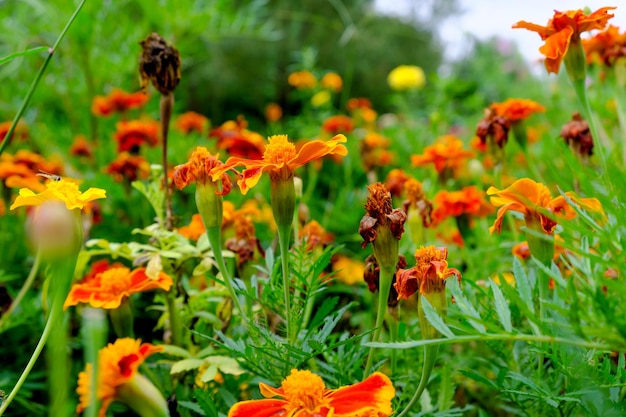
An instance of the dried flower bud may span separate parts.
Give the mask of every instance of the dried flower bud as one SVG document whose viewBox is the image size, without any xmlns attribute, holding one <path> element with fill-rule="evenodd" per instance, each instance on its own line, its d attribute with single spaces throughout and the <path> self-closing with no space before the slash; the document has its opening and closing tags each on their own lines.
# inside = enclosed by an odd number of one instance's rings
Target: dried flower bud
<svg viewBox="0 0 626 417">
<path fill-rule="evenodd" d="M 572 116 L 572 120 L 564 125 L 561 131 L 560 135 L 575 153 L 582 158 L 586 158 L 592 155 L 593 145 L 594 147 L 593 139 L 591 135 L 588 123 L 586 122 L 578 112 L 574 112 Z"/>
<path fill-rule="evenodd" d="M 161 94 L 166 95 L 170 94 L 176 89 L 181 77 L 181 61 L 178 51 L 175 47 L 168 45 L 166 41 L 159 35 L 154 32 L 140 43 L 143 50 L 140 58 L 139 67 L 142 89 L 146 91 L 149 81 L 152 81 L 154 86 Z"/>
<path fill-rule="evenodd" d="M 510 128 L 510 122 L 504 117 L 498 115 L 494 109 L 489 108 L 484 110 L 484 119 L 481 120 L 477 126 L 476 134 L 480 139 L 482 143 L 490 143 L 490 137 L 494 144 L 500 148 L 503 148 L 508 140 L 508 136 Z"/>
</svg>

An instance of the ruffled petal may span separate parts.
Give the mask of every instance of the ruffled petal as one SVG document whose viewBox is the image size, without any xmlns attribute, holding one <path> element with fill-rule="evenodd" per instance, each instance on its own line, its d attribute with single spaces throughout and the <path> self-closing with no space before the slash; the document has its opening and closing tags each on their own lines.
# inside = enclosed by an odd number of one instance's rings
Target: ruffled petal
<svg viewBox="0 0 626 417">
<path fill-rule="evenodd" d="M 300 149 L 295 158 L 288 162 L 288 166 L 292 171 L 301 166 L 309 162 L 323 157 L 327 155 L 338 155 L 343 156 L 347 155 L 347 148 L 341 144 L 347 142 L 347 138 L 343 134 L 339 134 L 327 141 L 315 140 L 305 143 Z"/>
<path fill-rule="evenodd" d="M 287 411 L 286 408 L 288 405 L 285 400 L 269 399 L 263 399 L 261 400 L 252 400 L 239 402 L 232 406 L 228 413 L 228 417 L 280 417 L 286 415 Z"/>
<path fill-rule="evenodd" d="M 392 414 L 391 401 L 395 395 L 395 390 L 390 379 L 382 373 L 376 372 L 363 381 L 353 385 L 340 388 L 336 390 L 331 390 L 326 396 L 330 400 L 328 406 L 331 410 L 334 409 L 333 417 L 350 417 L 359 416 L 371 411 L 378 412 L 379 417 L 386 417 Z"/>
<path fill-rule="evenodd" d="M 548 72 L 558 73 L 562 61 L 568 50 L 574 30 L 574 29 L 568 26 L 550 36 L 546 39 L 545 44 L 540 47 L 539 50 L 546 58 L 545 65 Z"/>
</svg>

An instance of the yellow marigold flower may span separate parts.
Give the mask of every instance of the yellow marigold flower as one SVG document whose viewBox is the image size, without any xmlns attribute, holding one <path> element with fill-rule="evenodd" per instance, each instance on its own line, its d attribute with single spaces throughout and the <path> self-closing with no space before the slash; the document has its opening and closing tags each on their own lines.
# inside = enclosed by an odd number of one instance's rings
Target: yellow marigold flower
<svg viewBox="0 0 626 417">
<path fill-rule="evenodd" d="M 46 189 L 38 194 L 28 189 L 24 188 L 20 189 L 19 194 L 10 208 L 12 210 L 18 207 L 25 206 L 38 206 L 45 202 L 52 201 L 59 201 L 63 202 L 69 211 L 76 208 L 81 209 L 89 202 L 97 199 L 106 198 L 106 191 L 98 188 L 89 188 L 86 192 L 81 193 L 76 183 L 61 178 L 59 181 L 51 181 L 46 184 Z"/>
<path fill-rule="evenodd" d="M 365 265 L 363 261 L 354 260 L 346 256 L 337 255 L 332 264 L 332 269 L 337 280 L 345 284 L 351 285 L 362 283 L 365 269 Z"/>
<path fill-rule="evenodd" d="M 400 91 L 420 89 L 426 84 L 426 78 L 424 72 L 421 67 L 409 65 L 402 65 L 393 69 L 388 75 L 387 81 L 389 85 L 393 90 Z"/>
<path fill-rule="evenodd" d="M 343 84 L 342 78 L 336 73 L 331 72 L 324 75 L 321 80 L 321 84 L 323 88 L 330 90 L 334 92 L 338 92 L 342 90 Z"/>
<path fill-rule="evenodd" d="M 138 369 L 148 356 L 163 350 L 162 346 L 156 346 L 146 343 L 142 344 L 140 340 L 128 338 L 119 339 L 100 350 L 98 358 L 98 378 L 97 399 L 102 402 L 99 412 L 99 417 L 105 417 L 106 411 L 111 403 L 118 399 L 119 393 L 123 386 L 138 378 L 144 378 L 138 373 Z M 91 376 L 93 372 L 92 364 L 87 364 L 85 371 L 79 373 L 77 390 L 80 400 L 77 410 L 79 414 L 90 405 Z"/>
<path fill-rule="evenodd" d="M 318 92 L 311 98 L 311 104 L 315 107 L 321 107 L 330 102 L 331 98 L 330 94 L 327 90 L 323 90 Z"/>
<path fill-rule="evenodd" d="M 296 88 L 300 90 L 305 89 L 312 89 L 317 85 L 317 80 L 315 76 L 311 72 L 307 71 L 299 71 L 290 74 L 288 78 L 288 82 L 291 86 Z"/>
<path fill-rule="evenodd" d="M 142 292 L 154 289 L 161 289 L 168 292 L 173 283 L 172 278 L 168 275 L 162 272 L 154 279 L 150 278 L 146 273 L 146 268 L 139 268 L 131 272 L 130 268 L 122 267 L 114 267 L 97 274 L 73 285 L 67 298 L 64 305 L 65 308 L 82 303 L 88 304 L 95 308 L 114 309 L 118 308 L 124 299 L 135 293 Z"/>
<path fill-rule="evenodd" d="M 392 414 L 391 401 L 395 395 L 395 390 L 389 378 L 384 374 L 376 372 L 360 383 L 335 389 L 327 389 L 322 379 L 309 371 L 293 370 L 283 381 L 280 388 L 274 388 L 262 383 L 258 384 L 265 399 L 244 401 L 235 404 L 228 413 L 228 417 L 276 417 L 281 416 L 304 417 L 345 417 L 368 416 L 387 417 Z"/>
</svg>

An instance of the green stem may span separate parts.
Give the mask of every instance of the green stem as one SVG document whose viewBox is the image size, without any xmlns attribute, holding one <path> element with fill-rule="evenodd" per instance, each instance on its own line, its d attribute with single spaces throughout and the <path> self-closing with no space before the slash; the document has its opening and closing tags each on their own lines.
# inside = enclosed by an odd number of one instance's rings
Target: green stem
<svg viewBox="0 0 626 417">
<path fill-rule="evenodd" d="M 69 375 L 70 364 L 68 352 L 68 334 L 69 330 L 67 317 L 63 309 L 63 303 L 56 299 L 52 308 L 58 310 L 53 315 L 58 318 L 52 323 L 52 329 L 46 351 L 46 357 L 48 364 L 48 389 L 50 406 L 48 412 L 49 417 L 61 417 L 68 416 L 68 387 L 70 386 Z"/>
<path fill-rule="evenodd" d="M 12 136 L 19 120 L 25 111 L 42 77 L 58 46 L 62 40 L 85 3 L 87 0 L 82 0 L 77 7 L 54 44 L 49 50 L 49 53 L 29 89 L 26 96 L 17 112 L 7 133 L 4 140 L 0 144 L 0 156 L 13 137 Z"/>
<path fill-rule="evenodd" d="M 19 292 L 5 313 L 0 318 L 0 330 L 3 327 L 5 320 L 9 318 L 13 313 L 19 305 L 21 301 L 32 285 L 37 275 L 39 269 L 41 258 L 41 250 L 38 250 L 35 259 L 28 276 Z"/>
<path fill-rule="evenodd" d="M 100 409 L 100 403 L 97 396 L 99 364 L 98 362 L 99 350 L 105 346 L 108 332 L 106 315 L 104 310 L 98 308 L 84 307 L 82 313 L 82 320 L 81 331 L 84 350 L 84 355 L 85 363 L 91 363 L 93 372 L 91 374 L 89 405 L 85 411 L 85 417 L 97 417 Z"/>
<path fill-rule="evenodd" d="M 585 79 L 581 79 L 579 80 L 573 81 L 575 91 L 583 110 L 584 115 L 589 125 L 593 139 L 597 144 L 596 148 L 602 169 L 601 177 L 604 181 L 607 187 L 608 195 L 613 195 L 613 187 L 612 183 L 609 179 L 607 162 L 606 157 L 604 152 L 604 148 L 596 121 L 586 92 Z"/>
<path fill-rule="evenodd" d="M 39 341 L 30 359 L 20 377 L 11 392 L 6 398 L 0 407 L 0 416 L 2 416 L 19 391 L 39 357 L 53 328 L 59 312 L 62 312 L 62 309 L 58 309 L 53 306 Z"/>
<path fill-rule="evenodd" d="M 376 342 L 380 341 L 380 337 L 387 308 L 387 302 L 395 269 L 395 265 L 392 267 L 380 265 L 379 284 L 379 293 L 377 314 L 373 339 Z M 369 375 L 373 364 L 373 355 L 375 348 L 371 346 L 368 356 L 365 369 L 365 375 Z"/>
<path fill-rule="evenodd" d="M 221 242 L 221 229 L 220 225 L 215 227 L 209 227 L 206 232 L 219 270 L 222 276 L 223 281 L 230 294 L 231 297 L 245 324 L 247 324 L 247 317 L 244 309 L 239 299 L 236 291 L 233 285 L 233 280 L 223 258 Z"/>
<path fill-rule="evenodd" d="M 421 378 L 415 393 L 407 405 L 401 413 L 396 417 L 402 417 L 408 413 L 411 409 L 415 402 L 419 400 L 428 383 L 437 356 L 438 350 L 438 346 L 424 346 L 424 361 Z"/>
<path fill-rule="evenodd" d="M 172 344 L 178 346 L 183 346 L 183 332 L 181 319 L 178 308 L 176 298 L 176 290 L 174 286 L 166 295 L 166 302 L 168 310 L 169 316 L 169 320 Z"/>
<path fill-rule="evenodd" d="M 291 343 L 295 335 L 292 335 L 290 324 L 291 324 L 290 309 L 290 293 L 291 281 L 289 271 L 289 248 L 291 224 L 278 225 L 278 235 L 281 258 L 285 309 L 286 330 L 287 340 Z"/>
<path fill-rule="evenodd" d="M 392 313 L 388 314 L 386 322 L 389 329 L 389 338 L 391 342 L 398 341 L 399 335 L 399 323 L 397 317 L 397 310 L 395 318 Z M 391 375 L 395 375 L 397 368 L 397 354 L 396 350 L 391 350 Z"/>
</svg>

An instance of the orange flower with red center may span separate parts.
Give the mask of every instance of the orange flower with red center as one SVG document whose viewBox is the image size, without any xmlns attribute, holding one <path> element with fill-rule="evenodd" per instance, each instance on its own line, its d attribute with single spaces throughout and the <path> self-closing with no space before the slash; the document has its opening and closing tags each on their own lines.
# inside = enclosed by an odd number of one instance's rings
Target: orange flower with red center
<svg viewBox="0 0 626 417">
<path fill-rule="evenodd" d="M 505 118 L 512 122 L 514 122 L 528 118 L 532 114 L 540 112 L 545 112 L 545 107 L 534 101 L 529 99 L 510 98 L 500 103 L 492 103 L 490 107 L 495 110 L 496 114 Z"/>
<path fill-rule="evenodd" d="M 226 195 L 232 190 L 232 184 L 230 178 L 225 171 L 221 171 L 221 175 L 217 175 L 212 178 L 213 173 L 223 168 L 224 164 L 218 159 L 219 155 L 213 155 L 204 147 L 197 147 L 192 153 L 189 162 L 177 166 L 174 173 L 174 183 L 180 190 L 193 182 L 204 185 L 208 183 L 221 182 L 221 190 L 216 190 L 216 194 L 221 195 Z"/>
<path fill-rule="evenodd" d="M 580 33 L 597 29 L 602 30 L 607 24 L 608 20 L 615 16 L 608 13 L 616 7 L 603 7 L 588 15 L 583 10 L 571 10 L 564 12 L 555 11 L 553 17 L 548 22 L 546 26 L 544 26 L 524 21 L 518 21 L 512 28 L 523 28 L 538 33 L 545 43 L 538 49 L 545 57 L 545 67 L 549 73 L 558 73 L 562 61 L 572 44 L 578 44 L 580 41 Z"/>
<path fill-rule="evenodd" d="M 292 73 L 288 76 L 288 84 L 293 87 L 299 90 L 308 89 L 313 89 L 317 84 L 317 80 L 315 76 L 310 72 L 305 70 Z"/>
<path fill-rule="evenodd" d="M 100 350 L 98 357 L 98 367 L 96 396 L 98 401 L 102 401 L 98 416 L 105 417 L 109 405 L 117 399 L 120 388 L 125 384 L 130 382 L 139 375 L 138 369 L 148 356 L 163 350 L 162 346 L 156 346 L 129 338 L 122 338 Z M 85 371 L 81 372 L 78 377 L 78 386 L 76 391 L 79 395 L 80 401 L 76 412 L 81 413 L 90 405 L 91 389 L 91 383 L 93 371 L 93 367 L 90 363 L 86 365 Z"/>
<path fill-rule="evenodd" d="M 97 274 L 73 285 L 67 298 L 64 305 L 65 308 L 82 303 L 88 304 L 95 308 L 114 309 L 118 308 L 124 299 L 135 293 L 158 289 L 165 291 L 169 291 L 173 282 L 171 277 L 162 272 L 155 278 L 149 277 L 146 273 L 146 268 L 139 268 L 132 271 L 128 268 L 124 267 L 113 267 L 103 272 Z"/>
<path fill-rule="evenodd" d="M 496 220 L 490 228 L 490 234 L 495 230 L 500 234 L 504 214 L 508 211 L 516 211 L 524 214 L 527 226 L 532 228 L 533 225 L 540 226 L 544 233 L 552 234 L 556 225 L 555 214 L 570 220 L 576 217 L 576 212 L 568 203 L 563 195 L 553 198 L 547 187 L 528 178 L 523 178 L 516 181 L 506 189 L 499 190 L 491 186 L 486 193 L 491 196 L 491 202 L 494 206 L 499 207 Z M 602 213 L 601 203 L 595 198 L 578 198 L 574 193 L 568 192 L 564 195 L 581 208 Z"/>
<path fill-rule="evenodd" d="M 150 169 L 150 164 L 143 156 L 130 154 L 129 152 L 122 152 L 117 155 L 115 160 L 108 165 L 106 172 L 111 175 L 116 182 L 127 182 L 129 183 L 135 181 L 140 178 L 145 178 L 149 175 Z"/>
<path fill-rule="evenodd" d="M 187 238 L 191 240 L 196 241 L 206 232 L 206 230 L 202 221 L 201 215 L 197 213 L 193 215 L 189 225 L 183 226 L 177 229 L 178 233 Z"/>
<path fill-rule="evenodd" d="M 396 283 L 393 285 L 398 293 L 398 299 L 407 299 L 419 290 L 419 294 L 429 294 L 435 292 L 443 292 L 445 289 L 445 282 L 446 278 L 455 275 L 460 282 L 461 276 L 460 272 L 454 268 L 448 268 L 448 264 L 447 259 L 448 251 L 446 247 L 422 246 L 415 251 L 416 265 L 412 268 L 404 270 L 399 270 L 396 275 Z"/>
<path fill-rule="evenodd" d="M 324 132 L 335 135 L 341 133 L 350 133 L 354 128 L 354 124 L 352 120 L 349 116 L 341 115 L 336 115 L 328 118 L 323 122 L 322 129 Z"/>
<path fill-rule="evenodd" d="M 143 92 L 129 93 L 115 87 L 107 96 L 96 96 L 92 103 L 91 110 L 94 115 L 99 116 L 108 116 L 115 112 L 120 113 L 124 113 L 129 110 L 143 107 L 149 99 L 149 96 Z"/>
<path fill-rule="evenodd" d="M 180 131 L 185 134 L 189 134 L 192 132 L 196 132 L 199 134 L 203 134 L 206 130 L 209 124 L 209 119 L 203 115 L 193 111 L 189 111 L 180 115 L 176 120 L 175 125 L 176 129 Z"/>
<path fill-rule="evenodd" d="M 441 174 L 446 170 L 456 171 L 466 159 L 473 156 L 473 152 L 463 149 L 463 144 L 461 140 L 451 135 L 447 135 L 437 139 L 434 144 L 426 147 L 422 155 L 411 155 L 411 164 L 416 167 L 433 164 L 437 172 Z"/>
<path fill-rule="evenodd" d="M 296 169 L 310 162 L 328 155 L 335 155 L 346 156 L 347 148 L 343 145 L 347 140 L 344 135 L 339 134 L 327 141 L 313 140 L 306 143 L 298 150 L 288 139 L 287 135 L 276 135 L 269 137 L 268 142 L 261 160 L 252 160 L 236 157 L 232 157 L 220 168 L 213 171 L 212 178 L 217 179 L 227 171 L 240 166 L 245 166 L 238 183 L 242 193 L 246 194 L 248 190 L 257 184 L 263 172 L 268 172 L 272 181 L 285 181 L 292 178 Z"/>
<path fill-rule="evenodd" d="M 160 128 L 159 122 L 152 120 L 133 120 L 131 121 L 122 121 L 116 124 L 117 131 L 115 132 L 114 137 L 118 144 L 117 152 L 122 152 L 127 151 L 133 153 L 138 153 L 140 146 L 146 144 L 153 147 L 157 145 L 159 141 L 158 137 Z"/>
<path fill-rule="evenodd" d="M 274 388 L 262 383 L 259 384 L 260 392 L 266 399 L 245 401 L 237 403 L 229 410 L 228 417 L 345 417 L 367 416 L 386 417 L 392 415 L 391 401 L 395 395 L 395 390 L 389 378 L 384 374 L 376 372 L 363 381 L 356 384 L 335 389 L 327 389 L 322 379 L 309 371 L 294 370 L 283 380 L 280 388 Z"/>
<path fill-rule="evenodd" d="M 434 222 L 439 223 L 450 217 L 457 217 L 464 214 L 482 217 L 492 212 L 493 208 L 484 198 L 484 193 L 475 186 L 466 187 L 459 191 L 453 191 L 451 192 L 444 190 L 439 191 L 435 197 L 434 201 L 436 208 L 432 213 Z"/>
<path fill-rule="evenodd" d="M 261 159 L 265 148 L 265 140 L 260 134 L 247 130 L 247 121 L 241 116 L 235 121 L 228 121 L 224 123 L 219 127 L 211 130 L 209 136 L 217 138 L 217 145 L 218 149 L 226 151 L 229 156 L 235 156 L 252 159 Z"/>
<path fill-rule="evenodd" d="M 588 39 L 582 39 L 582 43 L 588 63 L 596 63 L 603 64 L 607 66 L 612 66 L 617 59 L 626 55 L 626 33 L 619 34 L 619 27 L 610 25 L 607 29 Z"/>
</svg>

